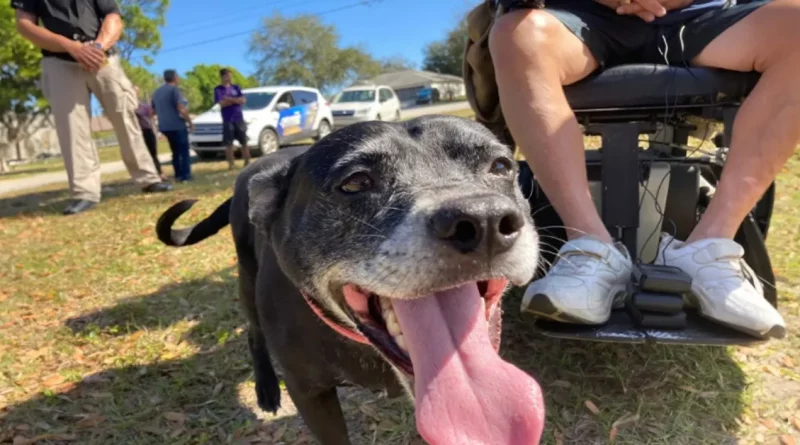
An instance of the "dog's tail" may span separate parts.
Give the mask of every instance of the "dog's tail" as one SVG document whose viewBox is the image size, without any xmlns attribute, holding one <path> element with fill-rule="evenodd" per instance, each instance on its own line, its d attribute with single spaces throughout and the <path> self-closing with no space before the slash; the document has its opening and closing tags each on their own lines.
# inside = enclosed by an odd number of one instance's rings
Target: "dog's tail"
<svg viewBox="0 0 800 445">
<path fill-rule="evenodd" d="M 186 228 L 178 229 L 173 229 L 172 226 L 179 217 L 190 209 L 198 200 L 186 200 L 178 202 L 165 211 L 159 218 L 156 224 L 156 232 L 159 240 L 166 245 L 180 247 L 195 244 L 215 234 L 224 227 L 229 224 L 229 215 L 232 198 L 229 198 L 207 217 L 195 225 Z"/>
</svg>

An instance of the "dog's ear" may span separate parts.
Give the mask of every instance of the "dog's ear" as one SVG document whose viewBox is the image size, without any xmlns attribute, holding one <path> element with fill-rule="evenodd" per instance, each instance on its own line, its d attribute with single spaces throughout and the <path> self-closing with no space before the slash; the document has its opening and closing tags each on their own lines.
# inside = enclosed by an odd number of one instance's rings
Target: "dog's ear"
<svg viewBox="0 0 800 445">
<path fill-rule="evenodd" d="M 257 230 L 269 233 L 269 228 L 277 217 L 285 201 L 292 175 L 296 165 L 297 158 L 284 158 L 271 164 L 255 175 L 248 181 L 249 209 L 249 217 L 251 224 L 255 225 Z"/>
</svg>

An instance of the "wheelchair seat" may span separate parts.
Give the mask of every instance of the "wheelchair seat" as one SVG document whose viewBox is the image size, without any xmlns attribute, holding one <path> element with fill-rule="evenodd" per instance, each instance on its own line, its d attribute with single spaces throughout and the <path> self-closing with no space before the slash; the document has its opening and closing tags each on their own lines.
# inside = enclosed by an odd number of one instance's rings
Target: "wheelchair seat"
<svg viewBox="0 0 800 445">
<path fill-rule="evenodd" d="M 696 67 L 684 67 L 648 64 L 631 64 L 612 67 L 597 73 L 575 84 L 565 87 L 565 91 L 569 104 L 576 113 L 601 110 L 635 108 L 646 108 L 705 107 L 740 103 L 753 88 L 761 75 L 756 72 L 738 72 L 716 69 Z"/>
</svg>

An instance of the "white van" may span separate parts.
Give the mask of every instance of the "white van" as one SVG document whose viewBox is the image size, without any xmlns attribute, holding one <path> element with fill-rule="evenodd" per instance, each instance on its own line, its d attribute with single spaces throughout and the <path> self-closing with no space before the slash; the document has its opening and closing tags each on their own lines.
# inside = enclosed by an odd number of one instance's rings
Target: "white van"
<svg viewBox="0 0 800 445">
<path fill-rule="evenodd" d="M 317 89 L 298 86 L 269 86 L 243 89 L 242 93 L 246 98 L 246 103 L 242 108 L 247 127 L 248 144 L 253 155 L 257 156 L 275 151 L 281 146 L 300 140 L 310 138 L 319 139 L 330 133 L 334 123 L 330 107 L 324 98 Z M 222 119 L 220 106 L 216 103 L 212 108 L 193 119 L 195 129 L 190 135 L 191 147 L 201 159 L 214 158 L 226 149 L 222 144 Z M 239 143 L 235 141 L 233 146 L 238 147 Z"/>
<path fill-rule="evenodd" d="M 401 105 L 397 96 L 391 87 L 383 85 L 361 85 L 347 88 L 340 92 L 333 100 L 331 105 L 337 128 L 349 125 L 353 123 L 373 120 L 388 121 L 401 121 Z"/>
</svg>

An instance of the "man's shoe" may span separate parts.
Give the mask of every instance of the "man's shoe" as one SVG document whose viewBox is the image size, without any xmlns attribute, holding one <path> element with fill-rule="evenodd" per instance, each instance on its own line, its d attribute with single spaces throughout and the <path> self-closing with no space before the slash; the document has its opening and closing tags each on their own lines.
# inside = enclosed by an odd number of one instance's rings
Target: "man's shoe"
<svg viewBox="0 0 800 445">
<path fill-rule="evenodd" d="M 562 247 L 554 264 L 545 277 L 531 283 L 528 287 L 523 298 L 521 310 L 527 313 L 545 317 L 565 323 L 596 325 L 605 323 L 609 318 L 613 306 L 618 306 L 623 303 L 627 284 L 631 280 L 632 263 L 626 249 L 622 245 L 618 246 L 604 243 L 588 236 L 566 242 Z"/>
<path fill-rule="evenodd" d="M 666 234 L 662 236 L 656 263 L 677 267 L 692 277 L 692 287 L 693 301 L 688 302 L 697 306 L 700 313 L 704 316 L 732 328 L 763 339 L 785 337 L 786 333 L 785 323 L 781 315 L 764 297 L 762 284 L 754 272 L 743 260 L 744 249 L 731 239 L 706 239 L 686 244 Z"/>
<path fill-rule="evenodd" d="M 152 193 L 167 192 L 173 189 L 172 185 L 166 182 L 160 182 L 154 183 L 149 185 L 142 189 L 144 193 Z"/>
<path fill-rule="evenodd" d="M 64 210 L 63 213 L 65 215 L 74 215 L 83 212 L 92 208 L 97 204 L 96 202 L 82 199 L 73 200 Z"/>
</svg>

